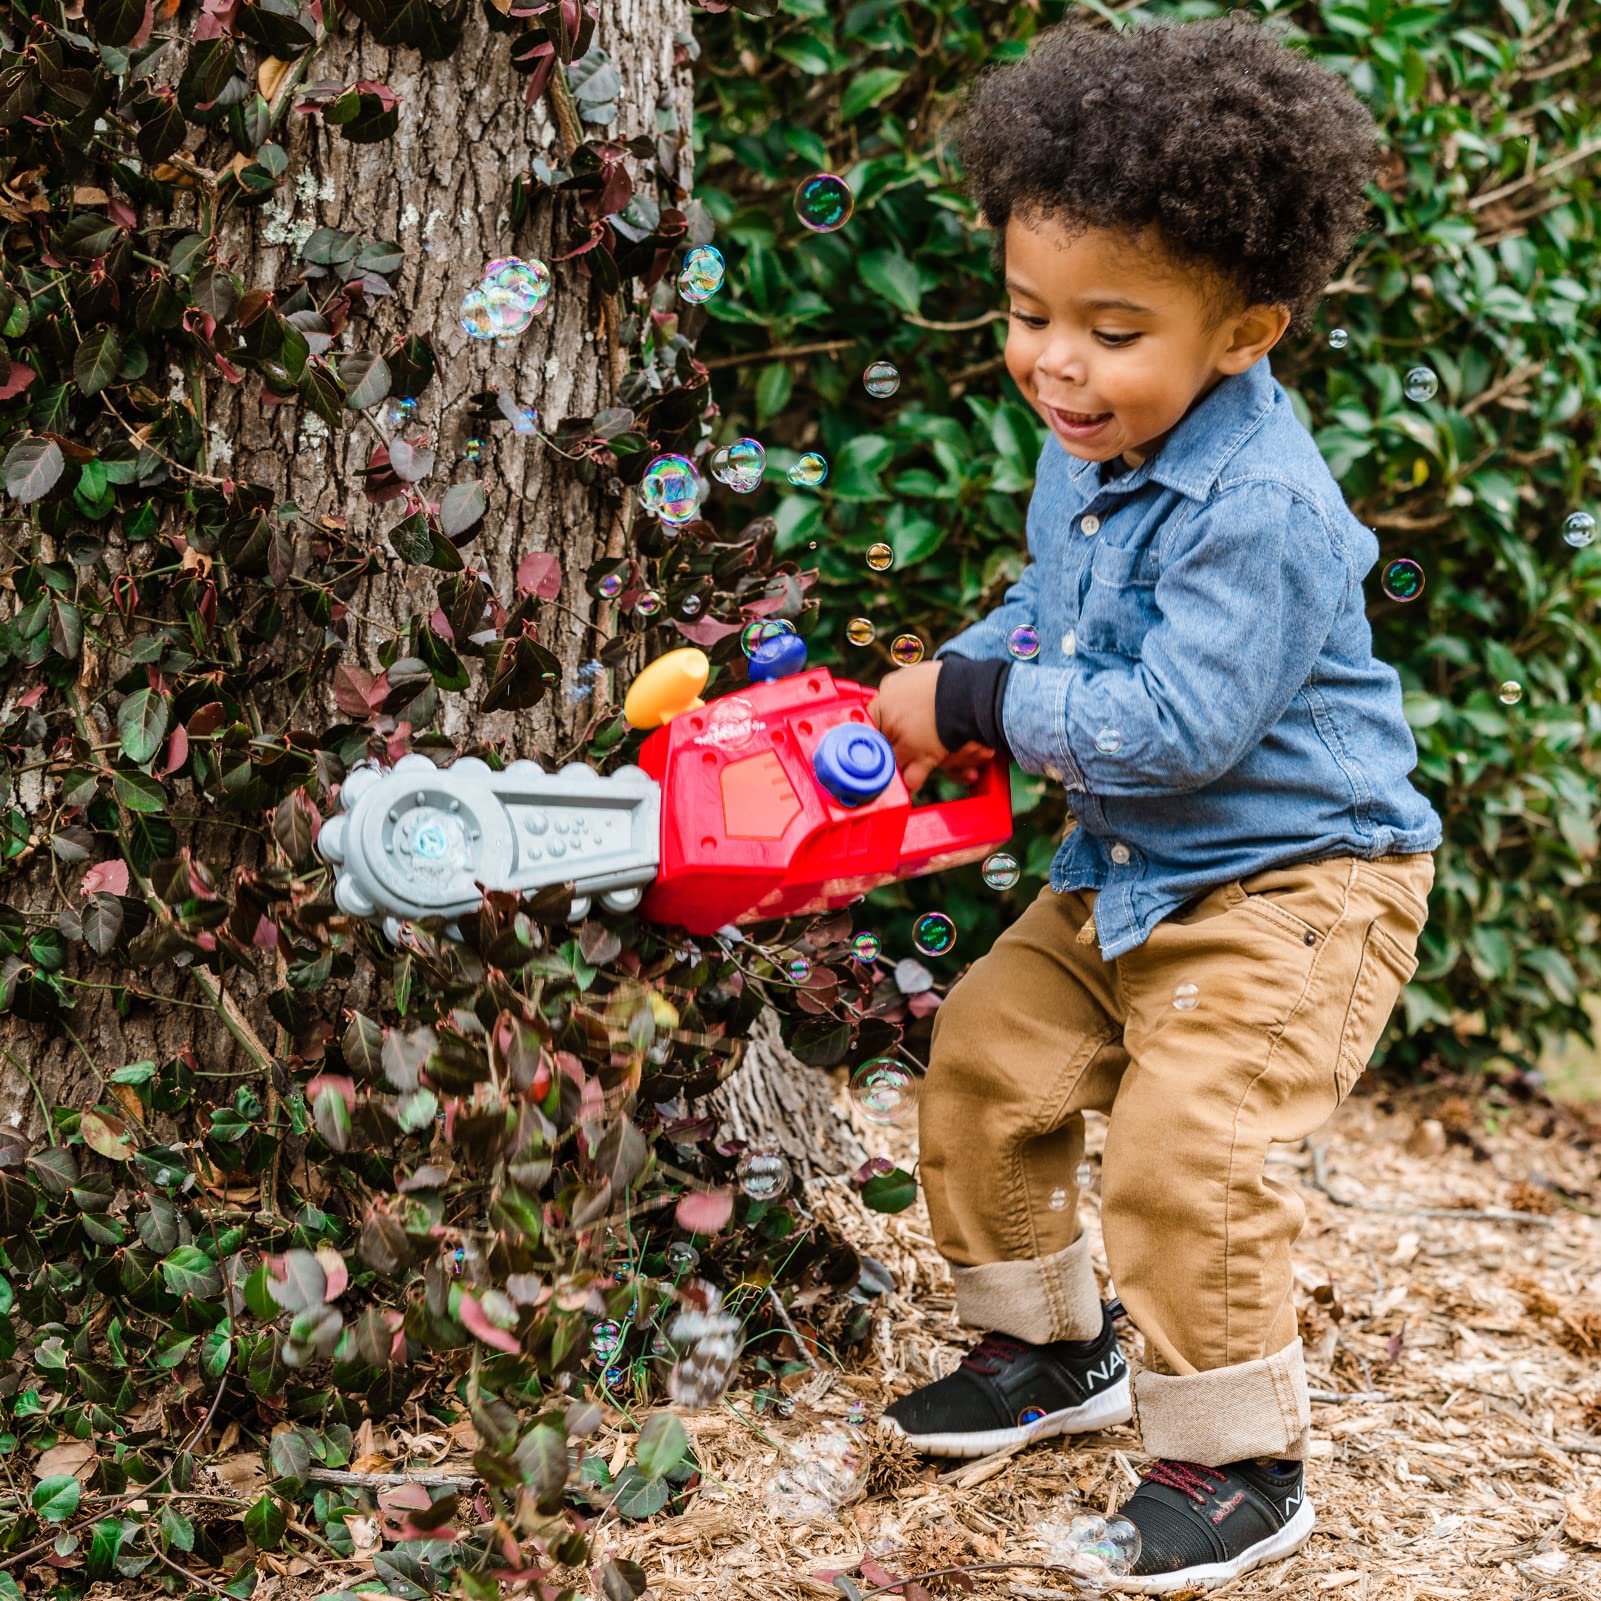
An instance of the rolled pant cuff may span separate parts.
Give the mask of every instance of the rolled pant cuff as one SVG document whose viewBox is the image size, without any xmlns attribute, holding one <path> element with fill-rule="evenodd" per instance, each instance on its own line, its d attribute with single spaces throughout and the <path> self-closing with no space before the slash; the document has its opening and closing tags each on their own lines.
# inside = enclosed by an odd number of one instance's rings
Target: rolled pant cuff
<svg viewBox="0 0 1601 1601">
<path fill-rule="evenodd" d="M 1048 1257 L 952 1267 L 958 1316 L 962 1324 L 1005 1334 L 1035 1344 L 1061 1339 L 1080 1340 L 1097 1337 L 1103 1328 L 1103 1310 L 1090 1257 L 1088 1236 L 1082 1234 L 1073 1244 Z"/>
<path fill-rule="evenodd" d="M 1309 1449 L 1310 1411 L 1301 1339 L 1267 1358 L 1188 1375 L 1165 1375 L 1145 1368 L 1134 1377 L 1134 1396 L 1143 1445 L 1148 1455 L 1215 1466 L 1261 1456 L 1305 1461 Z"/>
</svg>

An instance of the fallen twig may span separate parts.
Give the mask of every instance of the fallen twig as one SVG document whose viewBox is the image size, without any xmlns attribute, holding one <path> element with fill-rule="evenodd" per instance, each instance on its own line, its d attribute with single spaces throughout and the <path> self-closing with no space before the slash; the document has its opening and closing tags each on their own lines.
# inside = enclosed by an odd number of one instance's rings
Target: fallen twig
<svg viewBox="0 0 1601 1601">
<path fill-rule="evenodd" d="M 1338 1206 L 1378 1213 L 1464 1221 L 1482 1221 L 1552 1228 L 1557 1221 L 1554 1217 L 1499 1208 L 1456 1208 L 1430 1207 L 1383 1201 L 1371 1201 L 1347 1196 L 1332 1188 L 1327 1178 L 1325 1146 L 1310 1145 L 1312 1175 L 1308 1182 Z"/>
<path fill-rule="evenodd" d="M 415 1484 L 431 1487 L 451 1486 L 468 1488 L 480 1482 L 478 1476 L 422 1471 L 392 1472 L 359 1472 L 318 1468 L 309 1468 L 305 1475 L 306 1480 L 347 1486 L 386 1487 Z"/>
</svg>

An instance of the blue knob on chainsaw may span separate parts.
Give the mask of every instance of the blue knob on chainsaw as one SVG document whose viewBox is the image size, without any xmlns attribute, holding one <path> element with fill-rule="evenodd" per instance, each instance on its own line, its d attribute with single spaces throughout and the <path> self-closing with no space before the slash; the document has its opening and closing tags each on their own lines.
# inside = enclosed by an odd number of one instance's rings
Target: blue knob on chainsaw
<svg viewBox="0 0 1601 1601">
<path fill-rule="evenodd" d="M 804 640 L 794 633 L 782 633 L 763 641 L 752 651 L 748 667 L 749 678 L 755 682 L 766 682 L 790 676 L 804 670 L 807 660 L 807 648 Z"/>
</svg>

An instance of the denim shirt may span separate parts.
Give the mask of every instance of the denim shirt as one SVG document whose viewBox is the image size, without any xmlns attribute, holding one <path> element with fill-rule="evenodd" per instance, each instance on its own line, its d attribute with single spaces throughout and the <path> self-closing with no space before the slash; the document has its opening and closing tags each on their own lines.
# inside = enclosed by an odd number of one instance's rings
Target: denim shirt
<svg viewBox="0 0 1601 1601">
<path fill-rule="evenodd" d="M 1361 582 L 1379 557 L 1376 536 L 1355 518 L 1265 356 L 1244 373 L 1222 379 L 1177 425 L 1155 455 L 1115 478 L 1046 439 L 1026 520 L 1030 562 L 998 608 L 939 649 L 978 659 L 1005 659 L 1011 633 L 1025 623 L 1039 634 L 1039 654 L 1012 666 L 1005 691 L 1001 724 L 1019 766 L 1064 784 L 1077 824 L 1053 860 L 1049 879 L 1054 890 L 1095 889 L 1099 948 L 1107 961 L 1139 945 L 1166 914 L 1218 884 L 1290 862 L 1432 851 L 1442 839 L 1442 820 L 1408 780 L 1418 760 L 1395 669 L 1375 659 Z"/>
</svg>

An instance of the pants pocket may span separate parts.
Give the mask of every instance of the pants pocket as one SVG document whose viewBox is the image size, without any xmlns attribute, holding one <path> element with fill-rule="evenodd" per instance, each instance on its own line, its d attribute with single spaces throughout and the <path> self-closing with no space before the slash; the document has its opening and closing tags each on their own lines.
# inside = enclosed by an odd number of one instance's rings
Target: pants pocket
<svg viewBox="0 0 1601 1601">
<path fill-rule="evenodd" d="M 1418 967 L 1415 943 L 1406 946 L 1377 921 L 1370 923 L 1364 938 L 1355 983 L 1343 1025 L 1335 1071 L 1336 1093 L 1343 1102 L 1367 1067 L 1387 1025 L 1399 995 Z"/>
</svg>

